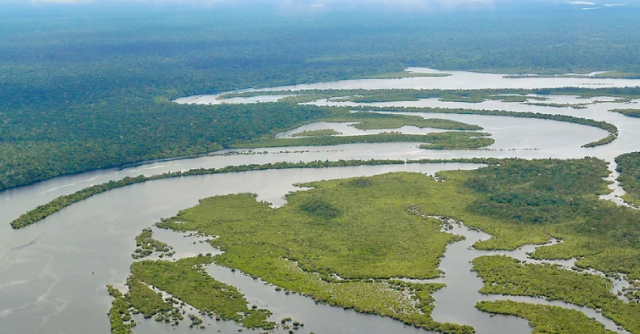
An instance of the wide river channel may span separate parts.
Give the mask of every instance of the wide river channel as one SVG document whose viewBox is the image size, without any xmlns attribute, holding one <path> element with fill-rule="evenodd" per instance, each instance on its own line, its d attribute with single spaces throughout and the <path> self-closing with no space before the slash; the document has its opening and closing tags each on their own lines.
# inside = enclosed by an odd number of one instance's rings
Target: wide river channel
<svg viewBox="0 0 640 334">
<path fill-rule="evenodd" d="M 261 149 L 235 154 L 216 154 L 200 158 L 152 162 L 125 168 L 92 171 L 76 175 L 61 177 L 0 193 L 0 333 L 109 333 L 108 312 L 112 298 L 107 295 L 105 284 L 123 286 L 131 265 L 136 235 L 162 218 L 197 204 L 200 198 L 239 192 L 251 192 L 276 206 L 284 205 L 283 195 L 298 190 L 293 184 L 312 181 L 369 175 L 398 171 L 409 171 L 433 174 L 441 170 L 477 168 L 481 165 L 450 163 L 259 171 L 178 178 L 148 182 L 114 190 L 75 204 L 30 227 L 19 230 L 12 230 L 8 223 L 23 213 L 62 195 L 72 193 L 85 187 L 129 176 L 150 175 L 171 171 L 271 162 L 352 159 L 405 159 L 477 157 L 566 158 L 598 157 L 611 163 L 610 170 L 616 169 L 613 160 L 616 156 L 640 149 L 640 121 L 608 110 L 626 108 L 639 108 L 636 100 L 630 103 L 594 102 L 613 100 L 606 97 L 587 100 L 563 96 L 544 102 L 586 104 L 586 109 L 558 108 L 492 101 L 474 104 L 441 102 L 436 99 L 378 104 L 372 106 L 411 106 L 526 111 L 577 116 L 610 122 L 619 127 L 619 137 L 612 144 L 586 149 L 580 146 L 607 136 L 604 130 L 576 124 L 534 119 L 471 115 L 427 114 L 422 116 L 444 118 L 482 126 L 497 142 L 486 149 L 470 151 L 431 151 L 418 148 L 417 143 L 359 144 L 324 147 L 297 147 Z M 474 309 L 476 301 L 504 299 L 559 305 L 579 310 L 603 323 L 608 328 L 624 334 L 612 322 L 593 310 L 536 298 L 492 296 L 482 296 L 477 291 L 483 283 L 471 270 L 470 259 L 490 253 L 470 249 L 474 241 L 491 237 L 481 232 L 468 230 L 464 225 L 456 225 L 452 233 L 465 235 L 467 239 L 449 246 L 440 266 L 446 275 L 436 281 L 446 283 L 447 287 L 435 293 L 436 305 L 433 316 L 436 321 L 446 321 L 475 326 L 478 334 L 501 333 L 532 333 L 527 321 L 516 317 L 492 316 Z M 428 333 L 393 320 L 314 303 L 311 299 L 296 295 L 286 295 L 263 282 L 215 265 L 208 268 L 211 275 L 221 281 L 237 286 L 253 304 L 273 310 L 274 321 L 289 316 L 306 324 L 299 332 L 349 334 Z M 445 89 L 579 87 L 617 87 L 640 86 L 640 80 L 581 78 L 537 78 L 509 79 L 499 75 L 448 71 L 453 76 L 379 80 L 358 80 L 274 88 L 278 90 L 345 88 L 441 88 Z M 177 258 L 216 251 L 207 244 L 181 234 L 156 230 L 155 238 L 174 246 Z M 139 334 L 164 333 L 189 333 L 200 330 L 190 329 L 186 320 L 177 328 L 153 321 L 140 321 L 134 331 Z M 366 134 L 343 124 L 314 123 L 279 135 L 284 136 L 304 130 L 335 128 L 346 134 Z M 239 329 L 234 323 L 207 320 L 204 332 L 237 333 Z M 218 104 L 217 95 L 180 98 L 179 103 Z M 514 252 L 499 252 L 524 260 L 534 247 L 528 246 Z M 614 192 L 605 198 L 620 203 L 621 190 L 615 182 L 611 187 Z M 407 127 L 400 129 L 406 133 L 434 132 L 438 130 Z M 234 99 L 231 103 L 253 103 L 271 98 Z M 323 105 L 351 105 L 328 101 L 316 101 Z M 411 69 L 418 72 L 436 72 L 428 69 Z M 569 269 L 573 261 L 559 263 Z"/>
</svg>

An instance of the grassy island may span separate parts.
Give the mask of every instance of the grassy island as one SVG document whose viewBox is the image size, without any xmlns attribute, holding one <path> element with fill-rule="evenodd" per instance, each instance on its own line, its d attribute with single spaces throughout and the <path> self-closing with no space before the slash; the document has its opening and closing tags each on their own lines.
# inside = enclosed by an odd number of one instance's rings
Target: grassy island
<svg viewBox="0 0 640 334">
<path fill-rule="evenodd" d="M 419 147 L 426 149 L 443 150 L 463 150 L 476 149 L 488 146 L 494 143 L 493 139 L 487 138 L 491 134 L 478 132 L 453 132 L 431 133 L 424 135 L 413 135 L 394 132 L 379 133 L 381 134 L 348 136 L 326 136 L 294 138 L 269 138 L 259 139 L 243 143 L 235 144 L 233 148 L 257 148 L 280 147 L 313 146 L 325 146 L 349 144 L 364 143 L 393 143 L 406 142 L 425 143 Z"/>
<path fill-rule="evenodd" d="M 640 212 L 597 198 L 608 191 L 603 176 L 607 176 L 606 162 L 593 158 L 567 160 L 537 160 L 505 159 L 478 170 L 440 172 L 437 179 L 418 173 L 392 173 L 376 176 L 316 182 L 300 185 L 312 189 L 287 195 L 287 205 L 274 209 L 251 194 L 234 194 L 203 199 L 197 206 L 179 212 L 176 216 L 162 219 L 157 226 L 178 231 L 190 231 L 217 237 L 208 242 L 225 252 L 220 255 L 169 262 L 165 261 L 141 261 L 132 266 L 133 277 L 146 284 L 155 286 L 190 304 L 216 314 L 223 312 L 216 306 L 200 300 L 209 293 L 203 287 L 217 285 L 216 281 L 205 275 L 202 266 L 213 262 L 262 279 L 286 291 L 303 294 L 320 302 L 365 313 L 387 316 L 418 327 L 448 333 L 472 333 L 473 329 L 467 326 L 435 322 L 430 316 L 433 305 L 432 292 L 442 288 L 442 284 L 415 284 L 400 282 L 396 278 L 434 278 L 441 274 L 438 266 L 446 246 L 461 238 L 443 231 L 441 221 L 431 216 L 449 217 L 494 235 L 490 240 L 475 243 L 475 248 L 512 250 L 526 244 L 544 244 L 552 237 L 562 239 L 564 243 L 540 247 L 532 256 L 536 258 L 559 259 L 578 257 L 577 267 L 598 269 L 610 275 L 625 273 L 631 280 L 640 278 L 640 225 Z M 543 297 L 602 310 L 604 315 L 634 334 L 640 333 L 640 305 L 633 289 L 626 302 L 610 292 L 611 282 L 605 277 L 573 271 L 550 265 L 523 264 L 507 256 L 484 256 L 474 260 L 475 269 L 486 284 L 480 292 Z M 597 333 L 603 330 L 599 325 L 572 311 L 500 302 L 495 304 L 483 304 L 478 307 L 489 312 L 517 315 L 528 319 L 541 331 L 544 327 L 539 323 L 557 313 L 576 320 L 576 325 Z M 557 330 L 570 330 L 553 318 L 548 324 Z M 231 319 L 245 324 L 244 319 Z"/>
<path fill-rule="evenodd" d="M 136 245 L 137 247 L 132 255 L 133 259 L 138 259 L 142 258 L 147 257 L 153 253 L 154 251 L 159 253 L 161 258 L 165 256 L 171 256 L 175 253 L 172 251 L 172 247 L 167 244 L 154 239 L 153 236 L 153 231 L 149 228 L 145 228 L 136 238 Z"/>
<path fill-rule="evenodd" d="M 484 256 L 473 260 L 474 267 L 485 283 L 480 292 L 490 294 L 498 294 L 532 296 L 540 296 L 552 300 L 558 300 L 581 306 L 585 306 L 602 311 L 603 315 L 633 333 L 640 333 L 640 304 L 634 301 L 630 302 L 624 302 L 611 292 L 611 281 L 601 276 L 575 272 L 550 265 L 522 264 L 515 259 L 504 256 Z M 517 313 L 517 308 L 511 307 L 505 308 Z"/>
<path fill-rule="evenodd" d="M 200 310 L 200 314 L 221 320 L 234 321 L 247 328 L 269 330 L 275 328 L 275 323 L 267 320 L 271 313 L 267 310 L 249 306 L 247 301 L 244 297 L 235 287 L 216 281 L 207 274 L 203 266 L 212 262 L 211 258 L 197 257 L 179 260 L 175 262 L 163 261 L 151 261 L 147 260 L 135 263 L 131 265 L 132 274 L 127 280 L 128 293 L 124 294 L 111 286 L 107 286 L 110 295 L 115 298 L 110 314 L 112 334 L 131 334 L 131 328 L 135 326 L 135 322 L 131 318 L 133 314 L 141 314 L 148 319 L 152 318 L 157 321 L 166 323 L 172 326 L 178 325 L 184 318 L 180 308 L 188 303 Z M 205 328 L 200 317 L 190 314 L 191 327 Z M 163 291 L 170 293 L 172 297 L 163 298 L 162 293 L 154 291 L 150 286 L 158 287 Z"/>
<path fill-rule="evenodd" d="M 331 136 L 338 135 L 342 134 L 342 133 L 332 129 L 321 129 L 317 130 L 308 130 L 293 134 L 292 137 L 312 137 Z"/>
<path fill-rule="evenodd" d="M 417 116 L 394 114 L 386 114 L 361 111 L 362 112 L 350 113 L 325 119 L 322 121 L 333 122 L 358 122 L 352 126 L 360 130 L 387 129 L 396 129 L 405 126 L 413 126 L 421 128 L 433 128 L 451 130 L 482 130 L 482 127 L 475 125 L 471 125 L 461 122 L 446 119 L 432 118 L 425 118 Z"/>
<path fill-rule="evenodd" d="M 202 200 L 198 206 L 158 223 L 160 227 L 220 236 L 210 244 L 226 252 L 212 259 L 218 264 L 234 268 L 290 291 L 308 295 L 318 301 L 362 312 L 388 316 L 416 326 L 448 333 L 471 333 L 471 327 L 435 323 L 425 310 L 432 310 L 431 292 L 442 286 L 426 284 L 405 286 L 391 279 L 397 277 L 420 278 L 433 278 L 439 276 L 438 264 L 447 244 L 460 240 L 458 236 L 442 232 L 440 220 L 414 215 L 414 202 L 433 193 L 438 182 L 421 174 L 397 173 L 377 177 L 319 182 L 303 185 L 315 189 L 287 195 L 288 204 L 278 209 L 270 208 L 267 203 L 255 201 L 255 195 L 247 194 L 220 196 Z M 417 306 L 404 294 L 409 291 L 420 302 Z"/>
<path fill-rule="evenodd" d="M 439 259 L 448 243 L 455 242 L 456 237 L 440 231 L 440 223 L 425 216 L 448 216 L 492 234 L 492 239 L 474 244 L 478 249 L 514 249 L 525 244 L 543 244 L 553 237 L 563 239 L 564 243 L 539 248 L 534 257 L 551 259 L 581 257 L 578 266 L 590 267 L 610 273 L 626 273 L 635 278 L 640 270 L 639 261 L 630 255 L 638 252 L 638 225 L 640 212 L 597 198 L 608 191 L 602 177 L 608 174 L 605 162 L 592 158 L 572 160 L 536 160 L 504 159 L 499 164 L 473 171 L 450 171 L 438 173 L 441 181 L 416 173 L 394 173 L 371 177 L 318 182 L 303 185 L 314 189 L 289 194 L 287 205 L 274 209 L 249 194 L 218 196 L 202 200 L 199 205 L 158 223 L 160 227 L 220 236 L 210 243 L 226 252 L 213 258 L 217 264 L 236 269 L 288 290 L 308 295 L 318 301 L 363 312 L 389 316 L 427 329 L 444 330 L 426 316 L 416 316 L 418 310 L 398 312 L 380 305 L 401 305 L 403 298 L 393 294 L 393 277 L 428 278 L 437 276 Z M 639 333 L 640 304 L 623 302 L 609 292 L 610 282 L 603 277 L 578 273 L 550 266 L 522 265 L 507 257 L 482 257 L 473 263 L 486 282 L 494 282 L 486 273 L 492 273 L 509 284 L 487 285 L 482 292 L 541 296 L 602 309 L 605 315 L 633 333 Z M 334 274 L 344 279 L 336 282 Z M 376 279 L 376 287 L 368 279 Z M 528 319 L 534 316 L 527 309 Z"/>
<path fill-rule="evenodd" d="M 529 325 L 534 328 L 533 334 L 564 333 L 605 334 L 615 334 L 616 332 L 605 329 L 603 325 L 585 315 L 584 313 L 574 310 L 561 307 L 505 301 L 494 301 L 496 302 L 482 301 L 475 306 L 480 310 L 486 312 L 497 314 L 517 316 L 529 320 Z"/>
</svg>

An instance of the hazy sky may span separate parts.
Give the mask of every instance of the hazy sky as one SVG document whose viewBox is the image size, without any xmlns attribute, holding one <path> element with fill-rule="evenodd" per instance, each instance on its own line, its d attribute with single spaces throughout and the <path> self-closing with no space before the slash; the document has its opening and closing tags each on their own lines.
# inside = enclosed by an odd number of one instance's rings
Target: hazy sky
<svg viewBox="0 0 640 334">
<path fill-rule="evenodd" d="M 59 3 L 63 4 L 84 3 L 109 2 L 118 3 L 163 3 L 211 6 L 233 4 L 245 4 L 249 5 L 253 4 L 272 5 L 278 7 L 297 9 L 314 9 L 346 7 L 363 6 L 388 6 L 396 8 L 413 8 L 418 9 L 449 8 L 485 6 L 491 6 L 494 0 L 0 0 L 0 3 L 4 2 L 25 3 Z"/>
</svg>

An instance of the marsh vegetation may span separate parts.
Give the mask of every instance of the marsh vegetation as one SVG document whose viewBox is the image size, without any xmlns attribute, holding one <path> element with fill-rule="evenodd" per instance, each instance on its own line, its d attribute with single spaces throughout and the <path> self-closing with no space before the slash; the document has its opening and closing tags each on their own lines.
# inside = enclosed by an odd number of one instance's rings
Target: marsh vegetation
<svg viewBox="0 0 640 334">
<path fill-rule="evenodd" d="M 584 313 L 575 310 L 567 309 L 562 307 L 532 304 L 507 301 L 496 301 L 492 302 L 486 301 L 480 302 L 476 306 L 479 310 L 495 314 L 512 315 L 527 319 L 530 325 L 533 329 L 533 334 L 560 333 L 609 334 L 615 334 L 616 332 L 605 329 L 603 325 L 585 315 Z"/>
<path fill-rule="evenodd" d="M 264 280 L 282 289 L 306 295 L 317 301 L 362 312 L 387 316 L 427 329 L 466 334 L 471 328 L 436 323 L 428 314 L 433 309 L 431 293 L 442 286 L 405 284 L 392 279 L 397 277 L 425 279 L 441 276 L 438 265 L 446 245 L 460 239 L 442 230 L 441 221 L 430 216 L 450 217 L 492 234 L 494 238 L 474 244 L 476 248 L 512 250 L 526 244 L 544 244 L 552 237 L 562 239 L 563 243 L 540 247 L 531 255 L 535 258 L 554 259 L 580 258 L 575 265 L 584 268 L 593 268 L 611 275 L 623 273 L 636 280 L 640 272 L 638 234 L 639 212 L 597 198 L 608 191 L 603 177 L 607 175 L 606 162 L 593 158 L 572 160 L 535 160 L 505 159 L 496 164 L 473 171 L 449 171 L 439 173 L 438 180 L 416 173 L 394 173 L 371 177 L 317 182 L 301 185 L 312 189 L 288 194 L 286 206 L 274 209 L 251 194 L 226 195 L 201 200 L 199 205 L 158 223 L 159 227 L 219 236 L 209 243 L 225 252 L 209 260 Z M 611 281 L 602 276 L 580 273 L 550 265 L 521 264 L 517 260 L 503 256 L 486 256 L 474 260 L 474 266 L 487 285 L 480 292 L 544 297 L 602 310 L 603 314 L 632 333 L 640 333 L 640 303 L 623 301 L 610 291 Z M 553 313 L 555 309 L 518 305 L 486 305 L 485 310 L 518 315 L 538 324 Z M 558 311 L 597 332 L 603 330 L 600 325 L 572 311 Z M 418 304 L 406 304 L 412 298 L 419 300 Z M 555 319 L 549 326 L 560 326 Z"/>
</svg>

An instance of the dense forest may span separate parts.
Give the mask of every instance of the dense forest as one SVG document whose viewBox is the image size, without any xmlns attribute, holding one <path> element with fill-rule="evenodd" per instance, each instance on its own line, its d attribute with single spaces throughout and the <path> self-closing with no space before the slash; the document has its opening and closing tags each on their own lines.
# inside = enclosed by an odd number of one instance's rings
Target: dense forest
<svg viewBox="0 0 640 334">
<path fill-rule="evenodd" d="M 617 170 L 620 174 L 618 180 L 626 193 L 622 198 L 635 205 L 640 206 L 640 152 L 634 152 L 632 153 L 625 154 L 616 158 Z"/>
<path fill-rule="evenodd" d="M 127 108 L 136 107 L 135 111 L 120 109 L 123 105 L 98 104 L 89 112 L 85 112 L 79 107 L 36 113 L 25 112 L 22 116 L 6 119 L 0 135 L 0 190 L 47 179 L 58 175 L 76 173 L 90 169 L 103 168 L 151 159 L 196 155 L 221 149 L 236 141 L 247 140 L 305 123 L 311 120 L 332 115 L 331 109 L 289 104 L 225 105 L 219 106 L 184 106 L 166 102 L 153 103 L 149 106 L 131 101 Z"/>
<path fill-rule="evenodd" d="M 128 7 L 100 4 L 63 8 L 44 5 L 24 8 L 17 4 L 6 4 L 0 10 L 0 190 L 70 173 L 149 159 L 197 154 L 217 149 L 237 140 L 250 139 L 310 118 L 310 108 L 293 106 L 215 107 L 181 106 L 167 102 L 177 97 L 247 88 L 365 77 L 398 72 L 407 66 L 488 71 L 553 73 L 582 72 L 605 69 L 629 73 L 638 72 L 637 25 L 636 6 L 623 9 L 610 8 L 592 14 L 568 5 L 559 5 L 551 11 L 539 4 L 523 3 L 518 5 L 501 3 L 497 8 L 440 12 L 405 12 L 365 10 L 290 14 L 271 8 L 198 8 L 148 7 L 144 4 Z"/>
</svg>

